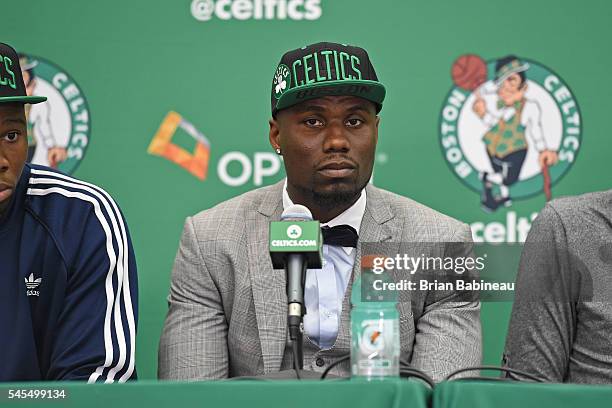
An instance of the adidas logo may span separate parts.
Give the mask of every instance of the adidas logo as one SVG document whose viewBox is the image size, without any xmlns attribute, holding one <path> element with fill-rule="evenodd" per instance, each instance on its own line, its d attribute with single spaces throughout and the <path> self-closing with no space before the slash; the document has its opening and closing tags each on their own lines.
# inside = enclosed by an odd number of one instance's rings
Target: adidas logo
<svg viewBox="0 0 612 408">
<path fill-rule="evenodd" d="M 27 296 L 39 296 L 39 291 L 34 289 L 38 288 L 42 281 L 42 278 L 40 278 L 34 279 L 34 276 L 32 272 L 28 278 L 24 278 L 27 290 Z"/>
</svg>

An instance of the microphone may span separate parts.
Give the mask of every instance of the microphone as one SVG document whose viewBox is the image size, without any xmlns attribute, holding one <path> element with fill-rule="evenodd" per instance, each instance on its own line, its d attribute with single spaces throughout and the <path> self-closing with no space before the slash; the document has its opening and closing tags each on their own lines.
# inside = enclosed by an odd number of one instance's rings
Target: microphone
<svg viewBox="0 0 612 408">
<path fill-rule="evenodd" d="M 301 348 L 301 328 L 302 318 L 305 313 L 304 300 L 304 289 L 306 272 L 306 268 L 321 268 L 321 257 L 322 239 L 319 221 L 313 221 L 311 212 L 303 205 L 293 205 L 284 210 L 280 221 L 274 221 L 270 223 L 269 238 L 269 249 L 274 269 L 285 269 L 286 275 L 286 284 L 288 308 L 288 316 L 287 320 L 290 338 L 294 344 L 299 346 L 299 359 L 297 363 L 302 367 Z"/>
</svg>

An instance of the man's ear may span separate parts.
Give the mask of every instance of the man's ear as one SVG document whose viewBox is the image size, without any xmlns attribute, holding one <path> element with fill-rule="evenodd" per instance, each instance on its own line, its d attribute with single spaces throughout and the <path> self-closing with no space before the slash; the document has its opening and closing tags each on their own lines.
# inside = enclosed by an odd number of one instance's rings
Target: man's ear
<svg viewBox="0 0 612 408">
<path fill-rule="evenodd" d="M 375 127 L 375 139 L 376 143 L 378 139 L 378 132 L 380 120 L 380 116 L 376 116 Z"/>
<path fill-rule="evenodd" d="M 271 145 L 274 150 L 280 149 L 280 130 L 279 128 L 277 119 L 273 117 L 269 121 L 269 141 Z"/>
</svg>

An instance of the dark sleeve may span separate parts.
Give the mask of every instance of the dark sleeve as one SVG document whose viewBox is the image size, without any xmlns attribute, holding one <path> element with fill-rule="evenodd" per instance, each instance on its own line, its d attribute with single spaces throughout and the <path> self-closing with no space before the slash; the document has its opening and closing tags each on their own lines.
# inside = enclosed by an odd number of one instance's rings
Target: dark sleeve
<svg viewBox="0 0 612 408">
<path fill-rule="evenodd" d="M 575 298 L 579 283 L 568 252 L 566 232 L 562 220 L 550 203 L 540 213 L 533 224 L 524 246 L 516 282 L 515 297 L 504 354 L 504 362 L 507 367 L 521 370 L 547 381 L 561 382 L 565 379 L 575 331 Z M 523 376 L 511 375 L 523 380 Z"/>
<path fill-rule="evenodd" d="M 83 221 L 85 226 L 79 242 L 75 244 L 76 250 L 68 272 L 68 279 L 63 307 L 56 326 L 49 371 L 46 376 L 46 380 L 84 380 L 90 382 L 122 382 L 136 378 L 135 363 L 135 344 L 137 320 L 137 270 L 131 241 L 125 220 L 111 197 L 105 193 L 92 198 L 92 209 Z"/>
</svg>

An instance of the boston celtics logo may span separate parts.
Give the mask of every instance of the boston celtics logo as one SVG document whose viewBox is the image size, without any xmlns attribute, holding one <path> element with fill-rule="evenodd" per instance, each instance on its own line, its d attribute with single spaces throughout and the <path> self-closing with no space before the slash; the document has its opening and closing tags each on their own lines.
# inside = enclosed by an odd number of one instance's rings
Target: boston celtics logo
<svg viewBox="0 0 612 408">
<path fill-rule="evenodd" d="M 45 59 L 27 54 L 20 54 L 20 63 L 28 95 L 38 95 L 48 97 L 47 102 L 34 105 L 26 105 L 26 112 L 28 123 L 28 161 L 32 163 L 49 166 L 70 174 L 75 171 L 85 154 L 89 141 L 91 129 L 90 124 L 91 120 L 86 99 L 81 89 L 65 70 Z"/>
<path fill-rule="evenodd" d="M 291 80 L 289 68 L 285 64 L 280 64 L 277 69 L 274 75 L 273 82 L 274 95 L 278 99 L 290 86 L 290 80 Z"/>
<path fill-rule="evenodd" d="M 453 173 L 469 188 L 480 194 L 480 204 L 485 211 L 492 212 L 511 205 L 513 199 L 523 199 L 544 193 L 549 200 L 552 195 L 552 187 L 568 172 L 576 158 L 581 144 L 582 130 L 580 111 L 575 97 L 568 86 L 559 75 L 537 62 L 512 56 L 486 61 L 476 55 L 463 55 L 454 62 L 451 73 L 454 85 L 448 94 L 440 115 L 439 139 L 444 156 Z"/>
</svg>

